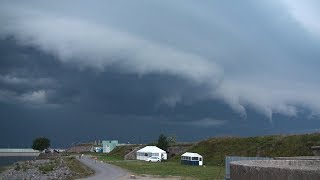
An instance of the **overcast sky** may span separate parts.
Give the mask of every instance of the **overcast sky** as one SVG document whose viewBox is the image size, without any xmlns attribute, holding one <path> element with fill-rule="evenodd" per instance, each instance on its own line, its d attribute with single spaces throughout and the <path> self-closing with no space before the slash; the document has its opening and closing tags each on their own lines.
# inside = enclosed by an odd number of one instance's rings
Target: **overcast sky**
<svg viewBox="0 0 320 180">
<path fill-rule="evenodd" d="M 320 124 L 320 70 L 320 28 L 319 19 L 320 5 L 319 1 L 278 0 L 258 1 L 252 0 L 236 1 L 211 1 L 173 0 L 152 1 L 146 0 L 128 1 L 54 1 L 32 0 L 28 1 L 2 0 L 0 8 L 0 133 L 1 137 L 0 146 L 27 146 L 35 136 L 48 136 L 58 146 L 95 139 L 118 139 L 123 142 L 150 142 L 156 140 L 160 133 L 176 136 L 179 141 L 194 141 L 215 136 L 247 136 L 271 134 L 302 133 L 318 131 Z"/>
</svg>

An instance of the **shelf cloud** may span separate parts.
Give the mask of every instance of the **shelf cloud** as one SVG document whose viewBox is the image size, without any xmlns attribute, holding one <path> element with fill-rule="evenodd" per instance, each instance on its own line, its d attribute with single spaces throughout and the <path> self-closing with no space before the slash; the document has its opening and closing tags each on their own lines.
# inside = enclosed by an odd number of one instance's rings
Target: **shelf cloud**
<svg viewBox="0 0 320 180">
<path fill-rule="evenodd" d="M 190 1 L 164 1 L 155 5 L 150 2 L 143 1 L 139 6 L 128 1 L 124 4 L 112 2 L 79 3 L 79 7 L 72 7 L 79 1 L 61 2 L 51 6 L 43 4 L 38 1 L 33 1 L 29 4 L 5 1 L 0 9 L 1 13 L 0 35 L 2 39 L 11 38 L 23 46 L 32 47 L 51 55 L 67 66 L 73 66 L 81 70 L 92 69 L 98 73 L 113 71 L 123 74 L 131 74 L 140 76 L 157 75 L 168 75 L 188 82 L 186 88 L 194 89 L 193 95 L 195 100 L 199 99 L 220 100 L 227 104 L 235 111 L 246 118 L 246 108 L 250 107 L 271 119 L 274 113 L 295 117 L 301 108 L 308 108 L 315 114 L 320 113 L 319 78 L 318 66 L 320 38 L 313 35 L 318 32 L 319 28 L 315 20 L 318 12 L 314 9 L 306 13 L 312 6 L 313 2 L 281 1 L 260 2 L 248 1 L 237 3 L 216 3 L 208 1 L 197 3 Z M 167 104 L 171 107 L 184 100 L 186 90 L 180 89 L 162 97 L 159 104 Z M 45 92 L 40 89 L 20 97 L 27 101 L 44 102 Z M 0 80 L 18 83 L 23 80 L 11 78 L 7 75 L 2 75 Z M 211 124 L 216 121 L 205 120 L 204 123 Z M 68 7 L 69 11 L 57 7 Z M 230 9 L 224 11 L 218 9 Z M 137 15 L 132 14 L 137 11 Z"/>
</svg>

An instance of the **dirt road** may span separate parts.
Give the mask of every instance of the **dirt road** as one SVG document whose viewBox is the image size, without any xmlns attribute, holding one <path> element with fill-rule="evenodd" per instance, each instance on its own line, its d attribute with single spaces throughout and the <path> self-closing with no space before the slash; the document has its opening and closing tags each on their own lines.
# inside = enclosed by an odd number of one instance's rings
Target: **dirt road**
<svg viewBox="0 0 320 180">
<path fill-rule="evenodd" d="M 81 162 L 95 171 L 95 175 L 85 178 L 85 180 L 127 180 L 132 179 L 132 173 L 121 168 L 116 166 L 105 163 L 100 161 L 96 161 L 89 156 L 83 156 L 83 158 L 79 159 Z M 179 180 L 182 178 L 178 177 L 165 177 L 167 178 L 149 175 L 141 175 L 139 176 L 134 176 L 134 179 L 149 180 Z M 183 178 L 186 179 L 190 179 L 188 178 Z"/>
<path fill-rule="evenodd" d="M 130 175 L 129 174 L 127 171 L 120 168 L 116 166 L 111 165 L 100 161 L 97 161 L 88 156 L 84 156 L 83 158 L 79 159 L 81 162 L 95 171 L 95 173 L 94 175 L 84 179 L 89 180 L 105 180 L 122 179 Z"/>
</svg>

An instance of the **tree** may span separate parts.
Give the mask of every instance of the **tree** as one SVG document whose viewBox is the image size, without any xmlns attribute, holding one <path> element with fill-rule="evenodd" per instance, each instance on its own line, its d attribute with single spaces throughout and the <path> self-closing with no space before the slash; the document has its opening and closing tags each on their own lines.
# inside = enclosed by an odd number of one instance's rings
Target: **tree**
<svg viewBox="0 0 320 180">
<path fill-rule="evenodd" d="M 170 136 L 169 137 L 168 135 L 167 140 L 169 144 L 169 145 L 173 145 L 176 144 L 176 136 L 174 135 Z"/>
<path fill-rule="evenodd" d="M 48 138 L 42 137 L 38 137 L 40 138 L 37 138 L 33 140 L 32 149 L 42 151 L 45 149 L 47 149 L 50 145 L 50 140 Z"/>
<path fill-rule="evenodd" d="M 158 147 L 166 151 L 168 147 L 169 143 L 167 137 L 165 135 L 161 134 L 158 139 L 157 146 Z"/>
</svg>

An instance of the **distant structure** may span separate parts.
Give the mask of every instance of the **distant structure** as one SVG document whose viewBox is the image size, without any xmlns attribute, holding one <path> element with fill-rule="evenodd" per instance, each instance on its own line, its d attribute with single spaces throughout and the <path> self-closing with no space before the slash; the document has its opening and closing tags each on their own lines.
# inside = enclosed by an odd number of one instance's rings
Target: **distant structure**
<svg viewBox="0 0 320 180">
<path fill-rule="evenodd" d="M 168 147 L 167 150 L 166 149 L 169 158 L 172 157 L 177 156 L 175 155 L 181 154 L 187 151 L 193 144 L 191 143 L 179 143 L 179 144 Z"/>
<path fill-rule="evenodd" d="M 320 156 L 320 146 L 312 146 L 311 148 L 314 155 L 316 156 Z"/>
<path fill-rule="evenodd" d="M 93 146 L 91 152 L 93 152 L 102 153 L 103 151 L 103 150 L 102 146 Z"/>
<path fill-rule="evenodd" d="M 80 153 L 87 152 L 91 152 L 93 148 L 93 144 L 91 143 L 83 143 L 79 144 L 72 146 L 66 150 L 66 152 L 71 153 Z"/>
<path fill-rule="evenodd" d="M 197 153 L 187 152 L 181 155 L 181 164 L 191 165 L 202 166 L 203 164 L 203 157 L 199 154 Z"/>
<path fill-rule="evenodd" d="M 3 156 L 37 156 L 41 153 L 37 150 L 29 149 L 17 149 L 19 148 L 14 149 L 4 148 L 5 149 L 0 149 L 0 157 Z"/>
<path fill-rule="evenodd" d="M 112 141 L 107 140 L 103 140 L 102 143 L 102 147 L 103 153 L 109 153 L 115 148 L 119 145 L 119 144 L 118 140 L 110 140 Z"/>
<path fill-rule="evenodd" d="M 101 140 L 95 140 L 93 144 L 95 146 L 102 146 Z"/>
<path fill-rule="evenodd" d="M 137 160 L 146 160 L 150 157 L 157 157 L 164 160 L 167 160 L 167 155 L 166 151 L 163 150 L 155 146 L 147 146 L 137 151 L 136 154 Z"/>
</svg>

